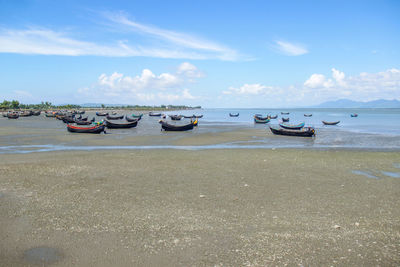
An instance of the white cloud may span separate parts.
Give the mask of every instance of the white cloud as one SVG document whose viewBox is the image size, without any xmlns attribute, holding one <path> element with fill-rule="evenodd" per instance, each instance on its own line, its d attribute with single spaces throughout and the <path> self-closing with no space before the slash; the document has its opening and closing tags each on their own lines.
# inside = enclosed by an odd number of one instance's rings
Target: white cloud
<svg viewBox="0 0 400 267">
<path fill-rule="evenodd" d="M 326 101 L 344 98 L 359 101 L 369 101 L 379 99 L 400 99 L 400 70 L 395 68 L 376 73 L 362 73 L 352 76 L 346 76 L 344 73 L 332 67 L 332 78 L 328 78 L 322 74 L 313 74 L 301 85 L 292 85 L 287 87 L 271 86 L 260 84 L 245 84 L 239 87 L 229 87 L 229 89 L 221 92 L 226 97 L 230 97 L 239 102 L 243 100 L 243 96 L 251 97 L 255 104 L 258 103 L 263 106 L 268 105 L 273 106 L 314 105 Z"/>
<path fill-rule="evenodd" d="M 286 55 L 291 56 L 298 56 L 303 55 L 309 53 L 309 52 L 304 45 L 291 43 L 285 41 L 281 41 L 277 40 L 279 41 L 275 41 L 275 45 L 274 48 L 278 50 L 280 52 Z"/>
<path fill-rule="evenodd" d="M 111 39 L 103 41 L 105 43 L 98 43 L 91 41 L 78 40 L 69 33 L 38 27 L 33 27 L 26 29 L 12 29 L 0 28 L 0 53 L 34 54 L 43 55 L 82 56 L 86 55 L 97 56 L 120 57 L 136 57 L 141 56 L 145 57 L 166 58 L 191 59 L 206 59 L 233 60 L 238 60 L 240 56 L 237 51 L 222 45 L 187 34 L 161 29 L 156 27 L 148 26 L 131 21 L 121 14 L 109 14 L 105 17 L 118 27 L 128 27 L 136 32 L 146 36 L 137 42 L 137 34 L 132 34 L 132 31 L 125 33 L 124 41 Z M 154 37 L 161 40 L 154 42 Z M 135 41 L 128 41 L 134 38 Z M 149 40 L 153 41 L 149 45 Z"/>
<path fill-rule="evenodd" d="M 127 27 L 127 28 L 139 33 L 160 39 L 161 40 L 182 48 L 187 49 L 192 49 L 198 51 L 206 52 L 208 54 L 213 54 L 213 56 L 222 60 L 237 60 L 239 57 L 238 53 L 234 50 L 218 43 L 203 39 L 196 36 L 184 33 L 163 29 L 153 26 L 145 25 L 129 19 L 123 14 L 119 13 L 104 13 L 104 16 L 111 21 L 117 24 Z"/>
<path fill-rule="evenodd" d="M 78 95 L 88 98 L 92 101 L 127 103 L 145 103 L 152 102 L 156 104 L 165 103 L 176 103 L 177 101 L 192 100 L 197 98 L 190 93 L 189 88 L 181 89 L 186 85 L 193 82 L 195 77 L 203 77 L 197 67 L 187 62 L 183 62 L 177 69 L 176 73 L 162 73 L 158 75 L 154 74 L 150 69 L 143 69 L 140 75 L 130 76 L 115 72 L 110 75 L 105 74 L 101 74 L 98 78 L 97 82 L 91 87 L 85 87 L 78 90 Z"/>
<path fill-rule="evenodd" d="M 271 87 L 269 87 L 259 84 L 244 84 L 244 85 L 238 88 L 233 87 L 229 87 L 229 88 L 227 91 L 223 91 L 223 94 L 227 94 L 227 95 L 231 94 L 244 95 L 258 95 L 267 93 L 268 89 L 271 89 Z"/>
</svg>

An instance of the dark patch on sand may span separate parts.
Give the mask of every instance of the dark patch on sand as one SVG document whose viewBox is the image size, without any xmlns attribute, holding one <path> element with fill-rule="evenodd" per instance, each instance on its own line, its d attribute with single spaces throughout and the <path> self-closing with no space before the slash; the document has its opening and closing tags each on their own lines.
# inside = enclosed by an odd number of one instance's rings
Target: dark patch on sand
<svg viewBox="0 0 400 267">
<path fill-rule="evenodd" d="M 25 251 L 24 254 L 24 260 L 31 264 L 44 265 L 46 265 L 54 263 L 62 259 L 63 255 L 58 249 L 49 247 L 37 247 Z"/>
</svg>

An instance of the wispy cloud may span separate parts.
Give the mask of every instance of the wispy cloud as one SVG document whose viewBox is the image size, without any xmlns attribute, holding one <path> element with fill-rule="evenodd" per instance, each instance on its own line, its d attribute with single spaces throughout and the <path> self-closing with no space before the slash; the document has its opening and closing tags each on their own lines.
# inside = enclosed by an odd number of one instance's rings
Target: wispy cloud
<svg viewBox="0 0 400 267">
<path fill-rule="evenodd" d="M 284 41 L 277 40 L 274 45 L 273 48 L 279 52 L 289 56 L 298 56 L 303 55 L 309 53 L 309 52 L 305 46 L 304 45 L 292 43 Z"/>
<path fill-rule="evenodd" d="M 138 23 L 131 20 L 119 13 L 107 13 L 102 19 L 112 23 L 114 27 L 128 28 L 132 31 L 125 32 L 124 41 L 112 39 L 111 37 L 101 43 L 88 40 L 80 40 L 73 37 L 73 34 L 65 32 L 39 27 L 32 27 L 25 29 L 14 29 L 0 28 L 0 53 L 34 54 L 45 55 L 80 56 L 84 55 L 118 57 L 135 57 L 140 56 L 145 57 L 166 58 L 189 59 L 213 59 L 234 61 L 239 59 L 239 55 L 237 51 L 227 47 L 205 39 L 198 38 L 192 35 L 163 29 Z M 138 34 L 144 35 L 142 42 L 146 42 L 146 38 L 153 39 L 155 37 L 163 41 L 146 45 L 137 41 L 129 41 Z"/>
<path fill-rule="evenodd" d="M 158 27 L 154 26 L 145 25 L 129 19 L 127 16 L 121 13 L 103 13 L 104 17 L 117 24 L 125 27 L 131 30 L 148 36 L 155 37 L 159 39 L 184 49 L 193 49 L 212 54 L 217 58 L 224 60 L 236 60 L 240 58 L 237 51 L 225 46 L 212 41 L 207 40 L 193 35 L 170 30 L 162 29 Z"/>
</svg>

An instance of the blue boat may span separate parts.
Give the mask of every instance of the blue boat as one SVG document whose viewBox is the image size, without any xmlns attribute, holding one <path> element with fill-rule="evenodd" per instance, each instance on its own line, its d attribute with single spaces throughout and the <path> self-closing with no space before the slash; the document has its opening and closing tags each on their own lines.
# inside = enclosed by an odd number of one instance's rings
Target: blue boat
<svg viewBox="0 0 400 267">
<path fill-rule="evenodd" d="M 304 127 L 305 123 L 303 122 L 301 123 L 300 123 L 296 125 L 291 125 L 283 123 L 279 124 L 280 127 L 287 129 L 302 129 Z"/>
</svg>

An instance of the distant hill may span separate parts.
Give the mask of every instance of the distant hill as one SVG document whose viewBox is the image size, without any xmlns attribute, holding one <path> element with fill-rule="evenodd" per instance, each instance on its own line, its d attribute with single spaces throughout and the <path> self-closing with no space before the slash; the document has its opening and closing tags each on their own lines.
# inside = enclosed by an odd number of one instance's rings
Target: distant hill
<svg viewBox="0 0 400 267">
<path fill-rule="evenodd" d="M 400 101 L 394 99 L 392 100 L 386 100 L 382 99 L 366 102 L 355 101 L 346 99 L 341 99 L 334 101 L 330 101 L 322 103 L 321 104 L 316 106 L 311 106 L 314 108 L 400 108 Z"/>
</svg>

